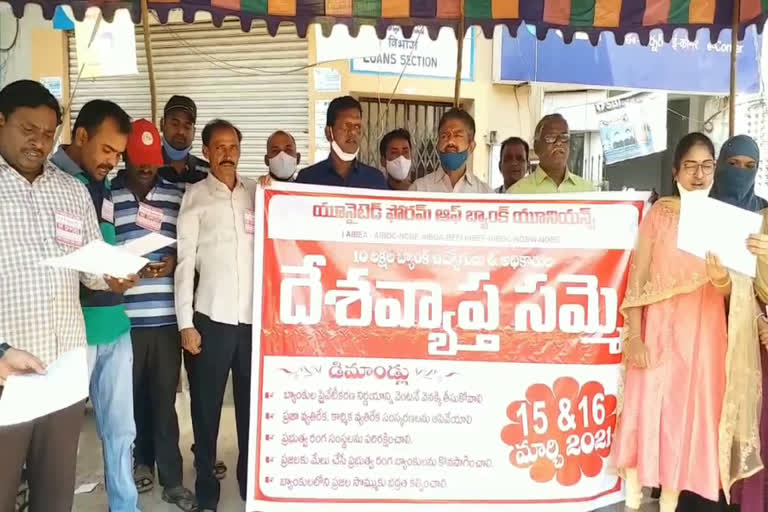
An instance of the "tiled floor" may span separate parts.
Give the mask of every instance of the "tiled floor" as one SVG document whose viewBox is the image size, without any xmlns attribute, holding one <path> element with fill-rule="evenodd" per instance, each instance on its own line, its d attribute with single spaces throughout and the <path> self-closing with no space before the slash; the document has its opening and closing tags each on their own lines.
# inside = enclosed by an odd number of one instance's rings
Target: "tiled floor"
<svg viewBox="0 0 768 512">
<path fill-rule="evenodd" d="M 76 495 L 73 511 L 78 512 L 108 512 L 108 506 L 106 494 L 103 484 L 103 468 L 100 442 L 97 436 L 92 414 L 89 412 L 81 435 L 76 486 L 89 483 L 100 483 L 92 493 Z M 222 416 L 219 444 L 219 456 L 231 470 L 226 479 L 222 481 L 222 496 L 218 512 L 239 512 L 244 510 L 244 505 L 239 496 L 236 479 L 232 471 L 236 463 L 236 437 L 234 429 L 234 411 L 230 397 L 228 395 Z M 190 420 L 188 395 L 185 393 L 177 397 L 177 410 L 180 422 L 182 455 L 184 459 L 185 474 L 184 481 L 186 486 L 192 490 L 194 484 L 194 472 L 192 468 L 192 457 L 189 451 L 193 438 Z M 151 492 L 140 496 L 140 508 L 142 512 L 178 512 L 177 508 L 162 501 L 160 488 L 158 486 Z M 624 512 L 623 504 L 600 509 L 593 512 Z M 649 502 L 642 507 L 642 512 L 658 512 L 657 502 Z M 267 508 L 262 512 L 271 512 Z"/>
</svg>

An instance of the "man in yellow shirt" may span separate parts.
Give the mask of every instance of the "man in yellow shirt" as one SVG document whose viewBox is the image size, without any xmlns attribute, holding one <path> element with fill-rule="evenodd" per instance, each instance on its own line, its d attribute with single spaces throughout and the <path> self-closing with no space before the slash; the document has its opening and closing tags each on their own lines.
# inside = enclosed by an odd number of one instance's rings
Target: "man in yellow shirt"
<svg viewBox="0 0 768 512">
<path fill-rule="evenodd" d="M 513 194 L 532 194 L 555 193 L 588 192 L 595 191 L 594 185 L 569 171 L 568 164 L 570 136 L 567 122 L 561 114 L 550 114 L 542 118 L 536 127 L 534 141 L 534 149 L 539 158 L 539 164 L 535 171 L 519 181 L 509 188 L 507 192 Z"/>
</svg>

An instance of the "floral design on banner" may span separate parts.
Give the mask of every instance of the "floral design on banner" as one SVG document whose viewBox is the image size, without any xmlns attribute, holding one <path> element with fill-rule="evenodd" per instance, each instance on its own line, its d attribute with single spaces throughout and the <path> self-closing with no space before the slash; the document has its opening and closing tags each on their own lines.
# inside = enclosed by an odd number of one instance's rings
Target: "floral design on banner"
<svg viewBox="0 0 768 512">
<path fill-rule="evenodd" d="M 510 403 L 507 409 L 507 416 L 511 423 L 502 429 L 501 438 L 504 443 L 512 447 L 509 458 L 511 464 L 522 469 L 529 469 L 531 479 L 542 484 L 555 479 L 563 486 L 575 486 L 583 477 L 594 477 L 600 474 L 610 451 L 612 439 L 615 432 L 617 400 L 616 395 L 606 395 L 603 384 L 591 380 L 582 386 L 573 377 L 563 377 L 557 379 L 551 387 L 545 384 L 534 384 L 528 387 L 524 399 Z"/>
</svg>

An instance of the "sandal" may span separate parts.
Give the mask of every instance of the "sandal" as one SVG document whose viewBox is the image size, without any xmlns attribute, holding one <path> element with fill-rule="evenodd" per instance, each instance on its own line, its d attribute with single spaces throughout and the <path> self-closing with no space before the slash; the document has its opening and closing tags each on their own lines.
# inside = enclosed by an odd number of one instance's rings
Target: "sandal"
<svg viewBox="0 0 768 512">
<path fill-rule="evenodd" d="M 134 469 L 134 479 L 138 493 L 141 494 L 146 493 L 152 490 L 154 486 L 154 475 L 151 469 L 145 465 L 137 465 Z"/>
<path fill-rule="evenodd" d="M 194 494 L 189 490 L 180 485 L 173 488 L 164 488 L 162 495 L 162 499 L 167 503 L 174 504 L 181 510 L 185 512 L 197 512 L 198 506 Z"/>
<path fill-rule="evenodd" d="M 15 512 L 28 512 L 29 508 L 29 493 L 27 485 L 25 481 L 19 488 L 16 499 L 15 508 Z"/>
<path fill-rule="evenodd" d="M 214 468 L 214 475 L 216 479 L 221 480 L 225 478 L 227 471 L 227 467 L 223 461 L 216 461 Z"/>
<path fill-rule="evenodd" d="M 214 475 L 217 480 L 223 480 L 226 476 L 227 471 L 227 467 L 222 460 L 216 460 L 214 467 Z M 195 445 L 193 444 L 191 447 L 191 452 L 194 454 Z"/>
</svg>

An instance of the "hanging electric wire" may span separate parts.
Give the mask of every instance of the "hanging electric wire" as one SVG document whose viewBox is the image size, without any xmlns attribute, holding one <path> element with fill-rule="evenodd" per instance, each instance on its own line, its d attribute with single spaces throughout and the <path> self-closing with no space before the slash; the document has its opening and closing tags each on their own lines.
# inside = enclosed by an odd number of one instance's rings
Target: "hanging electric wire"
<svg viewBox="0 0 768 512">
<path fill-rule="evenodd" d="M 0 47 L 0 53 L 4 53 L 9 52 L 15 47 L 17 43 L 19 38 L 20 28 L 20 24 L 19 19 L 14 17 L 15 21 L 15 28 L 14 37 L 8 47 L 4 48 Z"/>
</svg>

